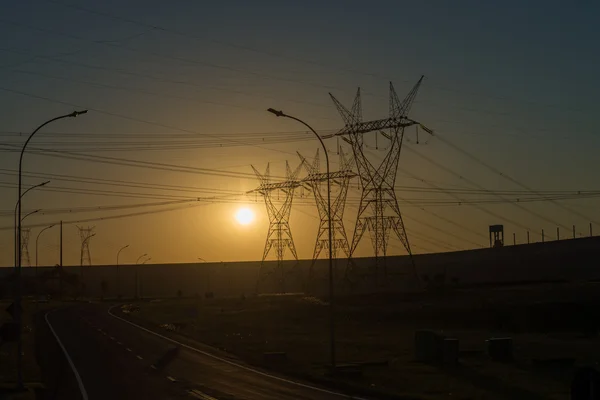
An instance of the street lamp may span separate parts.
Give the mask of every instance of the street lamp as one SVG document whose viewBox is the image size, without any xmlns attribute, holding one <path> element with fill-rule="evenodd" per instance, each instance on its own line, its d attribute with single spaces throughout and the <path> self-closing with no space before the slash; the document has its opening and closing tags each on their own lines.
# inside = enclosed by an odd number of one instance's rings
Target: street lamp
<svg viewBox="0 0 600 400">
<path fill-rule="evenodd" d="M 17 229 L 17 209 L 21 199 L 23 197 L 30 191 L 37 188 L 42 187 L 49 183 L 50 183 L 50 181 L 46 181 L 39 184 L 30 187 L 21 194 L 15 205 L 14 216 L 14 242 L 15 246 L 14 263 L 16 269 L 18 262 L 17 254 L 20 250 L 17 247 L 18 242 L 17 237 L 18 234 Z"/>
<path fill-rule="evenodd" d="M 148 258 L 144 260 L 141 264 L 143 264 L 141 265 L 145 264 L 153 258 L 149 257 Z M 143 287 L 142 282 L 140 282 L 140 295 L 141 297 Z"/>
<path fill-rule="evenodd" d="M 136 261 L 135 274 L 135 296 L 136 300 L 138 298 L 139 284 L 139 263 L 142 258 L 148 255 L 145 253 L 139 257 L 138 258 Z"/>
<path fill-rule="evenodd" d="M 16 272 L 16 283 L 17 287 L 15 291 L 15 318 L 19 332 L 17 350 L 17 388 L 23 388 L 22 360 L 22 337 L 20 333 L 22 328 L 21 307 L 21 254 L 20 250 L 21 246 L 21 228 L 22 222 L 21 217 L 22 177 L 22 165 L 24 153 L 28 144 L 36 133 L 43 127 L 57 120 L 70 117 L 77 117 L 78 115 L 87 113 L 87 109 L 82 111 L 75 111 L 69 114 L 62 115 L 51 119 L 38 126 L 29 136 L 25 142 L 21 150 L 19 160 L 18 185 L 18 221 L 17 246 L 18 252 L 17 260 L 18 260 Z"/>
<path fill-rule="evenodd" d="M 42 210 L 41 209 L 38 209 L 34 210 L 30 212 L 23 217 L 21 218 L 20 222 L 24 221 L 27 217 L 33 214 L 35 214 Z"/>
<path fill-rule="evenodd" d="M 52 224 L 42 229 L 38 234 L 36 238 L 35 251 L 35 284 L 36 298 L 35 302 L 36 306 L 36 310 L 37 310 L 39 299 L 39 295 L 38 268 L 38 244 L 40 235 L 46 230 L 47 230 L 51 228 L 56 224 Z"/>
<path fill-rule="evenodd" d="M 130 247 L 129 246 L 129 245 L 130 244 L 126 245 L 119 249 L 119 250 L 117 253 L 116 264 L 118 267 L 119 263 L 119 258 L 120 252 L 126 248 Z"/>
<path fill-rule="evenodd" d="M 310 125 L 298 118 L 285 114 L 283 111 L 270 108 L 267 111 L 278 117 L 285 117 L 296 121 L 307 127 L 316 137 L 319 141 L 324 151 L 326 162 L 327 186 L 328 228 L 329 256 L 329 288 L 330 332 L 330 352 L 332 373 L 334 371 L 336 363 L 335 346 L 335 332 L 334 309 L 334 287 L 333 264 L 333 249 L 331 213 L 331 199 L 330 176 L 330 164 L 327 149 L 322 139 L 314 129 Z"/>
<path fill-rule="evenodd" d="M 36 247 L 35 251 L 36 261 L 36 265 L 35 263 L 36 268 L 35 273 L 37 279 L 38 256 L 38 243 L 40 235 L 46 230 L 47 230 L 55 226 L 55 224 L 53 224 L 51 225 L 46 227 L 41 230 L 38 234 L 36 238 Z"/>
<path fill-rule="evenodd" d="M 129 244 L 128 244 L 119 249 L 117 253 L 116 262 L 116 275 L 117 293 L 118 297 L 120 297 L 120 293 L 119 274 L 119 256 L 121 251 L 129 247 Z"/>
</svg>

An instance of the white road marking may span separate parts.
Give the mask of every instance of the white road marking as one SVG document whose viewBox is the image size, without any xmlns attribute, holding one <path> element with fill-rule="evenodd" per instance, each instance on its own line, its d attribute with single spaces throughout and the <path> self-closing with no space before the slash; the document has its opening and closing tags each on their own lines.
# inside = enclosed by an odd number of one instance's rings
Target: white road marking
<svg viewBox="0 0 600 400">
<path fill-rule="evenodd" d="M 122 342 L 117 341 L 118 346 L 119 345 L 122 345 Z"/>
<path fill-rule="evenodd" d="M 115 340 L 115 337 L 111 336 L 110 337 L 111 340 Z"/>
<path fill-rule="evenodd" d="M 174 383 L 178 381 L 174 378 L 170 376 L 165 377 L 170 381 Z"/>
<path fill-rule="evenodd" d="M 129 348 L 126 348 L 126 351 L 131 352 L 133 351 Z"/>
<path fill-rule="evenodd" d="M 152 369 L 156 370 L 157 368 L 153 363 L 151 366 Z"/>
<path fill-rule="evenodd" d="M 188 392 L 188 393 L 194 397 L 203 400 L 217 400 L 217 399 L 202 392 L 198 390 L 194 389 L 193 389 Z"/>
<path fill-rule="evenodd" d="M 144 358 L 138 355 L 135 356 L 140 360 L 144 360 L 142 359 Z"/>
<path fill-rule="evenodd" d="M 89 400 L 88 395 L 80 375 L 75 366 L 71 358 L 63 344 L 49 321 L 48 316 L 52 311 L 50 311 L 45 314 L 45 319 L 50 329 L 62 350 L 73 372 L 78 383 L 79 389 L 81 393 L 83 400 Z"/>
<path fill-rule="evenodd" d="M 283 382 L 300 387 L 344 398 L 356 400 L 367 400 L 363 398 L 346 395 L 306 384 L 298 382 L 264 372 L 226 359 L 220 357 L 210 353 L 193 347 L 148 329 L 118 316 L 112 313 L 112 309 L 118 305 L 108 308 L 108 314 L 115 318 L 156 336 L 185 348 L 212 358 L 225 363 L 257 374 L 269 378 Z M 151 367 L 156 368 L 153 364 Z"/>
</svg>

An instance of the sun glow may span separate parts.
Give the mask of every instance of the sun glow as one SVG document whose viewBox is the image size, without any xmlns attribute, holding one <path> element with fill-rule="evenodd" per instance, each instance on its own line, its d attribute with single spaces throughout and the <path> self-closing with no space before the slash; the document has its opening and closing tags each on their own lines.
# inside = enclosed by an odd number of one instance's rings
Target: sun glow
<svg viewBox="0 0 600 400">
<path fill-rule="evenodd" d="M 254 213 L 248 208 L 241 208 L 235 213 L 235 218 L 239 224 L 243 225 L 247 225 L 251 223 L 254 219 Z"/>
</svg>

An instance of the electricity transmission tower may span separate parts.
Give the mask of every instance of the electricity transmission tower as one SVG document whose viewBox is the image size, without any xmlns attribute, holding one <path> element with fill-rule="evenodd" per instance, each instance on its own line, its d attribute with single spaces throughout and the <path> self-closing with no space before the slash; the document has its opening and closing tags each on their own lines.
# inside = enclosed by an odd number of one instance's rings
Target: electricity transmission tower
<svg viewBox="0 0 600 400">
<path fill-rule="evenodd" d="M 296 261 L 298 260 L 296 249 L 293 240 L 289 222 L 295 189 L 300 185 L 296 178 L 302 166 L 302 162 L 293 172 L 286 160 L 286 181 L 271 183 L 270 168 L 268 163 L 264 174 L 261 174 L 253 165 L 252 167 L 260 183 L 259 187 L 253 191 L 263 196 L 267 210 L 269 221 L 269 226 L 264 250 L 258 277 L 256 289 L 258 294 L 262 282 L 267 276 L 274 272 L 278 272 L 281 293 L 285 293 L 285 272 L 283 266 L 283 260 L 286 249 L 289 249 Z M 277 263 L 275 271 L 266 271 L 265 264 L 265 260 L 270 253 L 273 248 L 276 254 Z M 283 197 L 283 204 L 277 206 L 276 202 L 279 203 L 280 195 Z"/>
<path fill-rule="evenodd" d="M 354 253 L 365 232 L 369 231 L 376 261 L 374 274 L 378 278 L 380 271 L 380 264 L 383 263 L 384 282 L 387 277 L 387 270 L 385 262 L 391 231 L 398 238 L 408 253 L 414 270 L 414 263 L 409 242 L 394 189 L 405 128 L 419 123 L 407 117 L 422 81 L 422 76 L 403 101 L 400 101 L 391 82 L 389 86 L 389 117 L 370 121 L 363 121 L 360 88 L 358 89 L 351 109 L 347 109 L 330 93 L 331 97 L 346 125 L 336 134 L 351 145 L 360 180 L 362 191 L 355 228 L 350 249 L 350 259 Z M 370 132 L 377 132 L 390 141 L 386 155 L 379 165 L 373 165 L 363 152 L 363 135 Z M 346 279 L 353 271 L 353 262 L 349 262 L 346 271 Z"/>
<path fill-rule="evenodd" d="M 80 266 L 86 265 L 91 266 L 92 264 L 90 251 L 89 247 L 89 243 L 91 239 L 96 234 L 93 231 L 95 227 L 89 227 L 85 228 L 77 226 L 78 227 L 81 240 L 81 249 L 80 262 Z"/>
<path fill-rule="evenodd" d="M 337 186 L 338 190 L 331 203 L 332 247 L 333 258 L 337 258 L 339 250 L 344 253 L 347 257 L 350 256 L 350 249 L 343 221 L 343 217 L 350 180 L 357 175 L 351 169 L 352 161 L 352 157 L 348 158 L 340 147 L 339 158 L 339 170 L 328 175 L 320 172 L 320 165 L 319 150 L 317 150 L 313 163 L 309 164 L 303 156 L 299 153 L 298 154 L 308 173 L 307 177 L 301 181 L 309 186 L 307 187 L 313 192 L 320 220 L 312 261 L 309 271 L 309 278 L 308 276 L 309 288 L 314 282 L 315 273 L 314 270 L 314 265 L 320 254 L 323 250 L 329 248 L 329 235 L 328 228 L 329 216 L 327 200 L 321 189 L 322 183 L 329 178 L 331 182 L 331 187 Z"/>
<path fill-rule="evenodd" d="M 30 257 L 29 253 L 28 246 L 30 235 L 30 229 L 28 228 L 22 228 L 21 231 L 21 254 L 22 264 L 20 265 L 24 265 L 31 266 Z"/>
</svg>

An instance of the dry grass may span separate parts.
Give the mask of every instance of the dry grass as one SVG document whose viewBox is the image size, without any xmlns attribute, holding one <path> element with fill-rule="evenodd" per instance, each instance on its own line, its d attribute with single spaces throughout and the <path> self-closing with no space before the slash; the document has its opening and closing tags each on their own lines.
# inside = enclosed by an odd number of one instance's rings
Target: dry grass
<svg viewBox="0 0 600 400">
<path fill-rule="evenodd" d="M 340 298 L 336 303 L 337 352 L 339 362 L 389 361 L 389 365 L 366 367 L 363 379 L 351 383 L 399 395 L 422 398 L 499 399 L 564 399 L 568 393 L 572 367 L 542 368 L 533 364 L 534 359 L 567 357 L 580 364 L 595 363 L 600 360 L 600 349 L 598 337 L 585 337 L 586 321 L 599 316 L 588 314 L 600 304 L 599 284 L 560 285 L 455 290 L 444 293 L 409 295 L 374 295 Z M 137 316 L 155 324 L 172 323 L 179 327 L 180 332 L 237 355 L 251 363 L 263 365 L 263 352 L 282 351 L 287 353 L 290 362 L 277 368 L 292 373 L 318 377 L 324 375 L 328 361 L 328 307 L 326 302 L 301 295 L 285 296 L 263 296 L 245 299 L 175 299 L 143 304 Z M 461 357 L 461 366 L 452 368 L 416 363 L 413 357 L 414 330 L 424 328 L 441 330 L 461 340 L 461 350 L 471 350 Z M 508 364 L 491 363 L 483 352 L 485 339 L 496 335 L 513 336 L 515 344 L 515 362 Z M 569 311 L 562 319 L 555 316 L 562 311 Z"/>
</svg>

